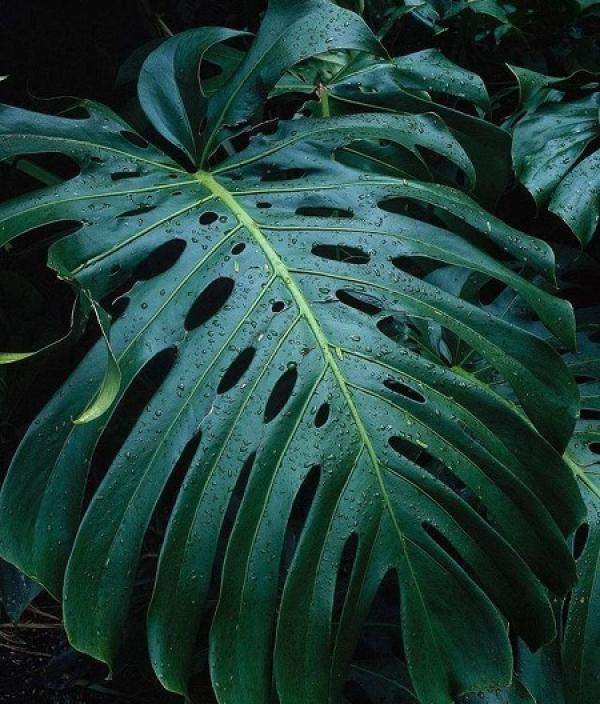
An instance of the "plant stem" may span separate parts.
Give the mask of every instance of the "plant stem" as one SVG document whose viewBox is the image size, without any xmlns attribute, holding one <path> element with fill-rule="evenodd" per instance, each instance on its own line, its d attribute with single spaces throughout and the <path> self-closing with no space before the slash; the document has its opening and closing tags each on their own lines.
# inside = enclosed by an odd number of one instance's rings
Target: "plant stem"
<svg viewBox="0 0 600 704">
<path fill-rule="evenodd" d="M 321 111 L 321 117 L 331 117 L 330 109 L 329 100 L 327 89 L 323 84 L 319 84 L 317 90 L 317 94 L 319 98 L 320 105 Z"/>
</svg>

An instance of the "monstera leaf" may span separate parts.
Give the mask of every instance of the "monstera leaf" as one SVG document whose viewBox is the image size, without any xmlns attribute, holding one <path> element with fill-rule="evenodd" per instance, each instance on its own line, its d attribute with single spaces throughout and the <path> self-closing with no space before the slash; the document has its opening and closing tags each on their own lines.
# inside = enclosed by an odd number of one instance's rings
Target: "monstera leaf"
<svg viewBox="0 0 600 704">
<path fill-rule="evenodd" d="M 515 6 L 506 6 L 502 0 L 398 0 L 395 6 L 390 8 L 389 4 L 384 4 L 379 12 L 385 16 L 385 21 L 379 31 L 379 36 L 384 37 L 388 34 L 397 21 L 408 15 L 436 33 L 444 32 L 452 20 L 467 23 L 473 18 L 486 20 L 503 28 L 511 28 L 510 15 Z"/>
<path fill-rule="evenodd" d="M 435 92 L 443 96 L 452 96 L 466 101 L 478 106 L 484 111 L 490 111 L 490 101 L 485 85 L 480 77 L 450 61 L 438 49 L 429 49 L 394 58 L 391 62 L 396 68 L 394 74 L 399 86 L 406 90 L 419 92 L 427 99 L 431 98 L 427 92 Z M 374 61 L 360 61 L 350 52 L 327 52 L 327 53 L 312 59 L 289 71 L 284 78 L 279 81 L 273 93 L 278 94 L 291 91 L 312 92 L 319 86 L 335 85 L 336 79 L 340 79 L 356 71 L 360 62 L 361 73 L 367 68 L 373 68 Z M 364 93 L 378 92 L 362 85 Z"/>
<path fill-rule="evenodd" d="M 582 318 L 578 335 L 578 352 L 565 354 L 565 361 L 578 382 L 581 396 L 581 416 L 565 455 L 580 483 L 587 508 L 587 518 L 574 537 L 573 550 L 577 565 L 578 579 L 576 586 L 563 601 L 557 602 L 556 611 L 561 623 L 559 637 L 533 654 L 523 643 L 519 645 L 517 658 L 518 676 L 537 701 L 546 704 L 593 704 L 600 699 L 600 681 L 598 677 L 598 663 L 600 655 L 600 590 L 597 577 L 600 566 L 600 484 L 598 480 L 600 465 L 600 345 L 598 341 L 599 313 L 597 309 L 588 311 Z"/>
<path fill-rule="evenodd" d="M 317 114 L 337 115 L 372 111 L 385 113 L 414 113 L 433 112 L 443 120 L 472 161 L 476 176 L 473 193 L 488 204 L 495 204 L 505 188 L 511 175 L 510 138 L 508 132 L 477 116 L 463 111 L 461 107 L 483 111 L 489 109 L 489 98 L 485 86 L 479 77 L 446 59 L 440 51 L 426 50 L 417 53 L 386 60 L 374 60 L 363 55 L 326 55 L 312 60 L 288 73 L 276 86 L 275 94 L 291 91 L 308 92 L 316 91 L 320 99 L 320 106 L 308 105 Z M 361 168 L 384 174 L 403 175 L 407 156 L 393 146 L 353 145 L 352 153 L 362 156 Z M 431 178 L 431 174 L 423 171 L 420 178 Z"/>
<path fill-rule="evenodd" d="M 563 678 L 566 704 L 591 704 L 600 698 L 600 680 L 598 676 L 598 664 L 600 656 L 600 585 L 597 580 L 600 569 L 600 344 L 598 340 L 599 323 L 600 317 L 597 310 L 594 316 L 596 323 L 578 334 L 579 354 L 567 356 L 567 364 L 579 382 L 582 412 L 567 453 L 574 470 L 580 481 L 587 507 L 587 519 L 578 532 L 575 547 L 577 560 L 578 582 L 565 606 L 565 628 L 562 652 L 563 660 Z"/>
<path fill-rule="evenodd" d="M 555 623 L 547 588 L 561 595 L 572 587 L 576 569 L 565 539 L 580 523 L 584 510 L 573 475 L 561 457 L 575 422 L 579 396 L 565 365 L 549 344 L 446 290 L 436 277 L 440 270 L 475 271 L 513 288 L 563 345 L 573 345 L 572 309 L 518 272 L 534 272 L 552 282 L 553 260 L 550 248 L 495 219 L 461 191 L 436 183 L 362 171 L 337 155 L 353 143 L 395 144 L 419 162 L 432 152 L 452 163 L 472 182 L 474 167 L 438 116 L 378 113 L 281 121 L 274 132 L 247 137 L 248 121 L 288 66 L 340 36 L 340 48 L 372 50 L 356 16 L 322 2 L 272 3 L 260 35 L 230 82 L 206 99 L 194 84 L 199 57 L 232 33 L 212 27 L 173 37 L 149 56 L 140 73 L 139 98 L 153 127 L 177 150 L 184 167 L 138 135 L 107 108 L 85 101 L 73 115 L 47 116 L 4 106 L 0 113 L 2 157 L 58 152 L 79 164 L 78 176 L 5 204 L 0 215 L 2 242 L 52 222 L 72 229 L 49 249 L 49 264 L 91 302 L 109 342 L 109 356 L 120 373 L 117 388 L 106 392 L 107 346 L 101 337 L 34 422 L 18 449 L 0 495 L 0 553 L 63 600 L 65 626 L 73 646 L 112 665 L 127 618 L 144 538 L 159 502 L 173 494 L 148 613 L 148 647 L 156 673 L 167 689 L 187 694 L 196 644 L 216 584 L 220 594 L 209 632 L 211 677 L 218 701 L 259 704 L 277 695 L 282 704 L 340 701 L 357 639 L 379 587 L 391 573 L 398 578 L 403 648 L 414 692 L 423 704 L 448 704 L 461 693 L 509 685 L 512 667 L 507 622 L 533 649 L 555 637 Z M 511 386 L 522 411 L 470 374 L 472 363 L 484 357 Z M 145 376 L 154 380 L 149 396 L 138 384 Z"/>
<path fill-rule="evenodd" d="M 547 77 L 522 69 L 514 69 L 521 86 L 522 97 L 533 107 L 517 124 L 514 131 L 513 160 L 517 176 L 530 192 L 538 205 L 545 205 L 566 223 L 583 245 L 588 244 L 595 233 L 600 217 L 600 152 L 592 146 L 600 135 L 599 111 L 600 93 L 592 92 L 577 99 L 565 100 L 563 91 L 581 82 L 597 87 L 598 79 L 583 71 L 566 80 Z"/>
</svg>

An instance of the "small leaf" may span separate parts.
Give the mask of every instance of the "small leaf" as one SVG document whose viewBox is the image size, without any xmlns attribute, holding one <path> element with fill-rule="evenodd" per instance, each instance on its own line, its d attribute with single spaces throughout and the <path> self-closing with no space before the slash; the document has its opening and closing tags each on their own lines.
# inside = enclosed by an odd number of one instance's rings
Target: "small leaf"
<svg viewBox="0 0 600 704">
<path fill-rule="evenodd" d="M 91 300 L 90 303 L 99 325 L 106 346 L 107 356 L 106 370 L 100 387 L 94 398 L 84 410 L 72 423 L 81 424 L 88 423 L 103 415 L 111 406 L 118 394 L 121 382 L 121 372 L 109 339 L 110 319 L 106 313 L 98 304 Z"/>
<path fill-rule="evenodd" d="M 215 45 L 234 37 L 242 36 L 248 33 L 216 27 L 189 30 L 168 39 L 164 42 L 147 57 L 142 66 L 138 86 L 138 96 L 143 109 L 154 128 L 167 140 L 183 151 L 194 165 L 196 162 L 196 151 L 201 121 L 206 109 L 206 100 L 201 96 L 198 67 L 204 55 Z"/>
</svg>

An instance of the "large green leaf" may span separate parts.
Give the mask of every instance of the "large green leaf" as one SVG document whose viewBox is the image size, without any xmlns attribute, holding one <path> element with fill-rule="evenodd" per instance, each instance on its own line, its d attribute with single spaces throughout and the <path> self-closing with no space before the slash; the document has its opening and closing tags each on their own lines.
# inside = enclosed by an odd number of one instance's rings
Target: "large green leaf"
<svg viewBox="0 0 600 704">
<path fill-rule="evenodd" d="M 305 59 L 335 48 L 355 49 L 376 54 L 386 53 L 361 18 L 357 14 L 336 5 L 328 0 L 271 0 L 256 40 L 231 80 L 207 103 L 206 122 L 201 141 L 200 164 L 206 164 L 209 156 L 224 139 L 238 131 L 261 106 L 271 89 L 287 69 Z"/>
<path fill-rule="evenodd" d="M 287 90 L 309 85 L 314 89 L 318 86 L 322 100 L 326 99 L 329 114 L 337 115 L 367 111 L 379 111 L 384 113 L 405 112 L 416 113 L 433 112 L 443 119 L 472 161 L 476 176 L 475 182 L 471 184 L 476 194 L 489 203 L 495 203 L 507 185 L 511 173 L 510 150 L 510 136 L 506 131 L 481 118 L 433 100 L 438 96 L 459 98 L 480 106 L 486 105 L 489 99 L 482 83 L 475 75 L 448 61 L 439 52 L 427 51 L 386 61 L 377 61 L 359 56 L 328 75 L 319 70 L 322 66 L 313 62 L 312 70 L 303 71 L 294 82 L 284 78 L 282 88 Z M 370 156 L 370 168 L 381 173 L 401 174 L 406 161 L 395 150 L 371 149 L 367 151 Z"/>
<path fill-rule="evenodd" d="M 572 544 L 577 562 L 578 582 L 563 601 L 557 602 L 555 609 L 562 623 L 557 639 L 536 652 L 532 652 L 523 644 L 519 645 L 517 658 L 518 674 L 538 702 L 546 704 L 594 704 L 600 699 L 600 680 L 598 676 L 598 664 L 600 656 L 600 587 L 598 581 L 600 566 L 600 485 L 599 481 L 600 419 L 600 345 L 597 338 L 599 326 L 598 310 L 586 311 L 591 322 L 582 323 L 578 336 L 578 352 L 565 354 L 565 360 L 580 386 L 582 411 L 573 436 L 565 455 L 580 483 L 587 508 L 587 516 Z"/>
<path fill-rule="evenodd" d="M 393 62 L 398 70 L 398 80 L 405 89 L 412 90 L 432 91 L 444 95 L 450 95 L 473 103 L 485 111 L 489 111 L 490 107 L 489 97 L 485 85 L 480 77 L 448 60 L 439 50 L 430 49 L 396 58 Z"/>
<path fill-rule="evenodd" d="M 520 643 L 517 659 L 519 676 L 534 696 L 536 701 L 546 704 L 593 704 L 600 699 L 600 680 L 598 676 L 598 664 L 600 656 L 600 587 L 598 580 L 600 565 L 600 485 L 599 479 L 600 459 L 600 345 L 597 338 L 599 323 L 598 310 L 585 311 L 588 322 L 580 321 L 581 329 L 578 335 L 578 352 L 565 354 L 565 361 L 580 386 L 582 414 L 565 455 L 580 483 L 587 508 L 586 522 L 580 527 L 572 544 L 577 563 L 578 580 L 574 588 L 563 601 L 557 602 L 555 609 L 562 624 L 556 640 L 534 653 Z"/>
<path fill-rule="evenodd" d="M 367 113 L 336 118 L 281 121 L 275 134 L 255 136 L 241 152 L 191 173 L 146 142 L 107 108 L 86 102 L 87 117 L 47 116 L 4 106 L 0 112 L 1 156 L 58 152 L 78 162 L 80 175 L 5 204 L 0 212 L 1 243 L 48 223 L 78 221 L 80 228 L 52 245 L 48 263 L 99 306 L 119 294 L 109 339 L 122 379 L 108 413 L 74 425 L 103 382 L 107 346 L 99 340 L 33 423 L 16 454 L 0 496 L 0 553 L 63 599 L 66 629 L 74 646 L 112 665 L 119 647 L 145 533 L 170 477 L 181 474 L 162 547 L 148 619 L 149 650 L 157 675 L 168 689 L 186 693 L 197 639 L 213 577 L 221 586 L 210 634 L 211 673 L 218 701 L 255 704 L 270 700 L 274 682 L 281 703 L 339 701 L 358 635 L 380 582 L 392 571 L 399 577 L 403 642 L 414 691 L 424 704 L 448 704 L 461 693 L 507 685 L 512 673 L 506 620 L 534 648 L 554 637 L 555 623 L 546 587 L 560 594 L 571 588 L 576 571 L 564 538 L 578 526 L 583 510 L 574 478 L 560 455 L 570 437 L 578 406 L 577 390 L 563 362 L 549 344 L 435 284 L 440 268 L 475 271 L 513 288 L 563 344 L 573 344 L 572 309 L 516 272 L 522 268 L 552 279 L 554 259 L 548 246 L 505 225 L 460 191 L 433 183 L 363 172 L 334 157 L 354 142 L 392 142 L 416 157 L 422 149 L 440 154 L 468 175 L 473 169 L 466 154 L 437 116 Z M 242 87 L 246 62 L 234 80 L 205 104 L 209 125 L 200 140 L 208 154 L 225 132 L 214 127 L 248 112 Z M 102 478 L 98 476 L 115 423 L 123 423 L 131 391 L 150 366 L 160 381 Z M 155 91 L 148 117 L 162 135 L 181 147 L 180 92 Z M 524 414 L 470 374 L 472 362 L 485 357 L 512 388 Z M 175 36 L 147 60 L 177 71 Z M 342 564 L 350 577 L 341 601 L 337 588 Z M 276 81 L 280 70 L 268 70 L 259 94 Z M 456 339 L 470 350 L 470 357 L 452 356 Z M 155 80 L 142 70 L 140 96 Z M 408 202 L 423 208 L 423 220 L 405 210 Z M 444 217 L 461 224 L 455 231 L 442 225 Z M 441 215 L 434 225 L 427 221 L 428 208 Z"/>
<path fill-rule="evenodd" d="M 578 580 L 565 607 L 566 618 L 563 648 L 563 677 L 566 704 L 592 704 L 600 699 L 600 680 L 598 670 L 600 659 L 600 583 L 598 579 L 600 572 L 600 344 L 597 338 L 600 327 L 598 322 L 590 330 L 579 334 L 579 354 L 567 357 L 567 363 L 580 382 L 582 414 L 567 452 L 571 462 L 581 482 L 587 507 L 587 520 L 580 530 L 583 545 L 576 545 L 578 552 L 577 559 Z"/>
<path fill-rule="evenodd" d="M 514 69 L 521 84 L 522 97 L 533 107 L 516 125 L 514 132 L 513 159 L 517 176 L 530 192 L 538 205 L 545 205 L 567 224 L 583 245 L 589 244 L 596 230 L 600 216 L 600 152 L 594 148 L 588 153 L 588 149 L 600 135 L 599 111 L 600 93 L 594 92 L 578 99 L 557 101 L 559 96 L 565 96 L 560 90 L 576 81 L 591 81 L 590 75 L 583 72 L 567 80 L 554 79 L 520 69 Z M 544 99 L 554 102 L 539 104 Z"/>
</svg>

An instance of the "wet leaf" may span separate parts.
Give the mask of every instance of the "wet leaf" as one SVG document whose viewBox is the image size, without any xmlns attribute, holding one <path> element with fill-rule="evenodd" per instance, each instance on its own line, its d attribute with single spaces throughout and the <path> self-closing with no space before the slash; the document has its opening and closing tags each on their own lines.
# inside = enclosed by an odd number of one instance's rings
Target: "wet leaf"
<svg viewBox="0 0 600 704">
<path fill-rule="evenodd" d="M 561 595 L 572 587 L 576 570 L 566 540 L 582 519 L 583 508 L 575 480 L 561 456 L 577 417 L 578 393 L 566 366 L 548 342 L 440 285 L 442 269 L 470 270 L 516 291 L 555 338 L 572 347 L 575 329 L 570 305 L 516 272 L 524 267 L 552 285 L 555 261 L 549 247 L 498 220 L 462 191 L 414 176 L 421 149 L 436 153 L 472 180 L 474 169 L 467 152 L 437 116 L 378 112 L 281 121 L 273 133 L 260 132 L 227 157 L 215 149 L 239 120 L 247 120 L 287 66 L 280 61 L 287 41 L 295 43 L 289 13 L 307 10 L 298 21 L 311 40 L 289 50 L 295 62 L 341 35 L 344 48 L 363 46 L 362 24 L 331 5 L 310 1 L 271 5 L 270 16 L 232 81 L 207 99 L 200 168 L 191 172 L 139 136 L 106 107 L 84 101 L 88 117 L 48 116 L 5 106 L 0 109 L 1 157 L 55 151 L 77 162 L 80 174 L 2 205 L 1 244 L 48 222 L 77 221 L 80 228 L 51 245 L 48 264 L 92 301 L 120 373 L 120 384 L 105 381 L 106 343 L 102 336 L 32 424 L 13 460 L 0 496 L 0 554 L 62 598 L 67 632 L 75 647 L 112 665 L 126 623 L 145 535 L 164 492 L 174 493 L 148 614 L 149 652 L 164 687 L 187 694 L 196 642 L 215 581 L 221 591 L 209 637 L 211 678 L 219 702 L 263 702 L 271 699 L 273 681 L 282 704 L 337 701 L 351 670 L 354 645 L 378 587 L 389 572 L 398 574 L 402 635 L 412 688 L 423 703 L 449 704 L 462 693 L 509 685 L 512 661 L 506 620 L 533 649 L 555 637 L 555 623 L 547 589 Z M 409 155 L 403 177 L 368 171 L 337 156 L 360 141 L 394 145 Z M 146 111 L 156 130 L 179 146 L 192 146 L 180 120 L 182 91 L 164 92 Z M 520 409 L 475 374 L 484 359 L 512 389 Z M 151 102 L 156 76 L 142 70 L 139 92 Z M 128 430 L 117 444 L 111 434 L 128 420 Z M 342 600 L 337 592 L 343 563 L 347 577 Z M 165 57 L 166 41 L 146 62 Z M 163 70 L 178 73 L 177 55 Z M 111 330 L 101 302 L 112 310 Z M 88 423 L 72 423 L 83 411 Z"/>
</svg>

